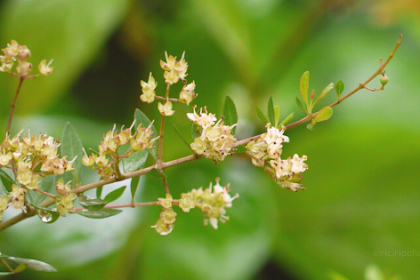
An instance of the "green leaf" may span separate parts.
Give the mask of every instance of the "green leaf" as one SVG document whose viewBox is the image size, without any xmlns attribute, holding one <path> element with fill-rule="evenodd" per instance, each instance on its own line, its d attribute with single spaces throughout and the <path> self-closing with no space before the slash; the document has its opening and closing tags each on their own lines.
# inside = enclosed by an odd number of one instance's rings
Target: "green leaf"
<svg viewBox="0 0 420 280">
<path fill-rule="evenodd" d="M 55 188 L 55 175 L 48 175 L 47 177 L 43 178 L 40 184 L 40 189 L 45 192 L 51 193 Z M 39 204 L 48 198 L 48 197 L 40 193 L 36 192 L 32 192 L 32 196 L 33 198 L 31 201 L 31 203 L 35 205 Z"/>
<path fill-rule="evenodd" d="M 136 109 L 135 111 L 134 118 L 137 122 L 138 123 L 136 124 L 141 123 L 145 128 L 149 126 L 151 122 L 147 116 L 139 109 Z M 157 146 L 155 143 L 155 148 L 146 150 L 155 158 L 157 157 Z M 160 136 L 154 126 L 153 124 L 151 127 L 151 128 L 153 132 L 153 138 Z"/>
<path fill-rule="evenodd" d="M 267 106 L 267 109 L 269 121 L 271 124 L 271 126 L 275 126 L 275 118 L 274 107 L 273 103 L 272 96 L 270 96 Z"/>
<path fill-rule="evenodd" d="M 39 261 L 37 260 L 22 258 L 12 257 L 8 257 L 7 260 L 9 260 L 19 264 L 24 264 L 28 267 L 26 268 L 37 271 L 48 272 L 56 272 L 57 270 L 52 266 L 44 262 Z"/>
<path fill-rule="evenodd" d="M 103 186 L 99 186 L 101 187 L 97 187 L 96 190 L 96 197 L 100 199 L 102 195 Z"/>
<path fill-rule="evenodd" d="M 107 203 L 112 202 L 118 199 L 124 193 L 126 186 L 124 186 L 114 190 L 106 195 L 104 199 Z"/>
<path fill-rule="evenodd" d="M 301 96 L 303 100 L 306 105 L 307 108 L 308 106 L 308 96 L 309 78 L 309 71 L 305 71 L 301 77 L 300 84 L 300 90 Z"/>
<path fill-rule="evenodd" d="M 232 99 L 228 96 L 226 96 L 225 101 L 223 108 L 222 115 L 224 116 L 224 120 L 223 120 L 225 124 L 230 126 L 238 123 L 238 117 L 236 107 Z M 232 130 L 232 135 L 234 135 L 236 126 Z"/>
<path fill-rule="evenodd" d="M 94 154 L 97 156 L 101 155 L 99 153 L 99 152 L 91 148 L 89 148 L 87 152 L 89 154 L 87 155 Z"/>
<path fill-rule="evenodd" d="M 325 108 L 321 109 L 315 117 L 314 120 L 314 122 L 321 122 L 327 120 L 332 116 L 333 112 L 332 108 L 330 107 L 323 107 Z"/>
<path fill-rule="evenodd" d="M 264 124 L 270 123 L 269 122 L 268 118 L 264 115 L 264 114 L 261 109 L 257 106 L 256 109 L 258 117 L 262 120 Z"/>
<path fill-rule="evenodd" d="M 143 165 L 146 161 L 148 156 L 148 151 L 146 150 L 140 150 L 142 151 L 137 151 L 135 152 L 127 158 L 123 159 L 122 161 L 124 173 L 127 173 L 139 170 Z"/>
<path fill-rule="evenodd" d="M 5 187 L 8 192 L 11 192 L 12 190 L 12 184 L 16 184 L 16 182 L 2 169 L 0 169 L 0 178 L 4 187 Z"/>
<path fill-rule="evenodd" d="M 32 204 L 30 205 L 34 207 L 34 208 L 38 210 L 38 215 L 42 222 L 50 224 L 50 223 L 54 223 L 60 216 L 58 215 L 56 211 L 48 208 Z"/>
<path fill-rule="evenodd" d="M 93 210 L 93 211 L 102 209 L 108 202 L 98 198 L 87 197 L 87 196 L 82 195 L 80 196 L 79 197 L 79 204 L 83 207 L 89 210 Z"/>
<path fill-rule="evenodd" d="M 122 212 L 122 210 L 116 209 L 108 209 L 92 210 L 85 209 L 74 212 L 85 217 L 89 218 L 98 219 L 107 218 L 118 214 Z"/>
<path fill-rule="evenodd" d="M 83 147 L 80 138 L 75 130 L 72 125 L 68 122 L 64 128 L 61 139 L 61 156 L 67 156 L 66 160 L 72 160 L 77 157 L 72 166 L 73 166 L 74 170 L 70 172 L 66 172 L 64 178 L 65 182 L 72 180 L 72 185 L 73 187 L 80 182 L 82 165 L 81 160 L 83 156 Z"/>
<path fill-rule="evenodd" d="M 153 169 L 148 173 L 158 178 L 166 178 L 166 175 L 161 173 L 156 169 L 155 168 Z"/>
<path fill-rule="evenodd" d="M 341 94 L 344 90 L 344 84 L 342 80 L 339 80 L 335 85 L 335 87 L 334 88 L 337 94 L 338 99 L 339 99 Z"/>
<path fill-rule="evenodd" d="M 277 104 L 274 108 L 275 122 L 274 126 L 277 127 L 280 119 L 280 109 L 278 105 Z"/>
<path fill-rule="evenodd" d="M 175 124 L 173 126 L 175 131 L 177 134 L 181 139 L 186 146 L 190 149 L 190 145 L 185 138 L 184 138 L 179 130 Z"/>
<path fill-rule="evenodd" d="M 12 271 L 15 273 L 19 273 L 23 271 L 27 268 L 27 265 L 25 264 L 20 264 Z"/>
<path fill-rule="evenodd" d="M 294 113 L 292 113 L 288 115 L 278 126 L 278 128 L 281 128 L 282 125 L 284 125 L 292 119 L 294 115 Z"/>
<path fill-rule="evenodd" d="M 301 101 L 298 97 L 294 98 L 296 99 L 296 102 L 298 106 L 303 112 L 307 113 L 307 112 L 304 106 Z"/>
<path fill-rule="evenodd" d="M 138 187 L 140 179 L 140 176 L 136 177 L 133 177 L 131 180 L 130 188 L 132 197 L 132 201 L 134 201 L 136 191 Z"/>
<path fill-rule="evenodd" d="M 327 85 L 319 95 L 315 101 L 314 104 L 315 104 L 320 100 L 326 96 L 334 86 L 334 84 L 333 83 L 329 83 L 331 84 Z"/>
</svg>

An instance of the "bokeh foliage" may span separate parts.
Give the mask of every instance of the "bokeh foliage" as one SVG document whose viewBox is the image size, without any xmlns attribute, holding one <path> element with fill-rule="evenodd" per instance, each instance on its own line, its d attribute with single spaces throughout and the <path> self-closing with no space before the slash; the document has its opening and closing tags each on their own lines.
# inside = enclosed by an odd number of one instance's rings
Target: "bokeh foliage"
<svg viewBox="0 0 420 280">
<path fill-rule="evenodd" d="M 376 263 L 387 276 L 398 275 L 403 279 L 417 279 L 419 272 L 417 257 L 377 257 L 375 251 L 414 251 L 420 254 L 419 224 L 418 155 L 420 148 L 418 69 L 420 38 L 420 6 L 413 1 L 401 1 L 397 9 L 391 1 L 295 1 L 179 0 L 175 1 L 59 0 L 11 0 L 0 3 L 0 46 L 13 39 L 31 48 L 34 64 L 45 58 L 53 58 L 55 70 L 51 76 L 25 82 L 17 107 L 14 132 L 27 127 L 59 137 L 67 121 L 71 122 L 79 134 L 85 147 L 95 147 L 114 122 L 129 125 L 136 107 L 156 118 L 156 107 L 139 103 L 139 79 L 146 80 L 151 70 L 156 78 L 162 74 L 158 62 L 165 50 L 179 57 L 184 49 L 189 66 L 189 81 L 195 80 L 198 106 L 207 105 L 211 112 L 221 113 L 221 105 L 227 94 L 235 101 L 241 123 L 236 132 L 241 138 L 264 131 L 255 113 L 255 104 L 264 108 L 270 94 L 281 109 L 283 118 L 294 111 L 296 120 L 302 116 L 293 100 L 299 94 L 299 79 L 304 71 L 311 71 L 310 88 L 320 92 L 328 83 L 343 80 L 349 91 L 377 69 L 380 57 L 387 57 L 400 33 L 404 33 L 403 44 L 386 70 L 390 80 L 384 92 L 360 92 L 336 108 L 333 118 L 309 131 L 302 126 L 287 132 L 292 142 L 284 145 L 284 155 L 307 154 L 309 167 L 304 177 L 305 192 L 294 193 L 281 189 L 260 170 L 252 167 L 248 160 L 238 157 L 217 165 L 205 159 L 167 170 L 170 187 L 175 194 L 206 185 L 217 176 L 222 184 L 230 182 L 233 193 L 241 194 L 228 211 L 231 220 L 216 231 L 209 227 L 203 227 L 201 213 L 179 214 L 174 231 L 168 236 L 162 237 L 149 227 L 157 220 L 159 208 L 125 209 L 124 213 L 106 220 L 93 221 L 78 216 L 61 219 L 50 225 L 41 224 L 38 220 L 26 221 L 0 234 L 0 250 L 4 254 L 38 259 L 53 264 L 60 271 L 54 274 L 22 273 L 29 279 L 215 279 L 260 279 L 267 276 L 262 271 L 267 262 L 276 263 L 279 269 L 271 273 L 272 279 L 280 279 L 278 273 L 290 274 L 297 279 L 327 279 L 330 271 L 336 271 L 350 279 L 361 279 L 366 266 Z M 190 126 L 184 115 L 190 110 L 180 104 L 174 108 L 176 113 L 167 124 L 165 156 L 167 160 L 186 155 L 189 151 L 173 130 L 171 122 L 176 123 L 181 132 L 188 135 Z M 17 82 L 4 73 L 0 78 L 2 127 L 6 124 L 9 104 Z M 149 201 L 165 194 L 158 178 L 142 178 L 142 187 L 136 200 Z M 164 92 L 163 79 L 158 79 L 158 91 Z"/>
</svg>

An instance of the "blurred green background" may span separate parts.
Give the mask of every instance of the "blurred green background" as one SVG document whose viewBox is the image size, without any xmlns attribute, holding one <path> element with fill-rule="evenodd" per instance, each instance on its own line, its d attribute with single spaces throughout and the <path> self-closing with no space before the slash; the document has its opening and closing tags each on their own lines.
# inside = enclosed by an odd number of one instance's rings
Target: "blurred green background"
<svg viewBox="0 0 420 280">
<path fill-rule="evenodd" d="M 205 105 L 219 117 L 224 96 L 229 95 L 236 103 L 240 120 L 236 137 L 243 138 L 263 132 L 264 127 L 255 114 L 255 105 L 264 108 L 270 94 L 281 109 L 283 118 L 294 111 L 296 120 L 303 116 L 293 100 L 299 94 L 299 80 L 304 71 L 310 70 L 310 87 L 318 93 L 329 83 L 344 80 L 346 93 L 368 77 L 379 67 L 379 57 L 387 58 L 402 32 L 404 37 L 400 48 L 386 70 L 390 81 L 383 92 L 362 91 L 335 108 L 333 118 L 309 131 L 304 125 L 286 132 L 292 141 L 284 146 L 284 156 L 307 154 L 309 167 L 303 182 L 307 190 L 295 193 L 279 188 L 262 170 L 254 168 L 246 157 L 233 157 L 215 166 L 209 159 L 188 163 L 166 170 L 173 195 L 203 186 L 220 176 L 222 185 L 230 182 L 232 192 L 241 194 L 228 211 L 231 220 L 216 230 L 202 225 L 202 214 L 196 210 L 188 214 L 179 213 L 173 233 L 163 237 L 150 228 L 157 220 L 159 208 L 128 209 L 111 219 L 95 220 L 69 215 L 53 224 L 43 224 L 35 217 L 0 233 L 0 252 L 8 255 L 42 260 L 57 267 L 58 273 L 24 272 L 9 279 L 328 279 L 333 270 L 351 279 L 362 279 L 367 265 L 376 264 L 388 278 L 398 276 L 402 279 L 418 279 L 420 255 L 420 199 L 418 177 L 420 142 L 419 104 L 420 22 L 420 2 L 411 0 L 396 1 L 328 0 L 175 0 L 171 1 L 89 0 L 8 0 L 0 3 L 0 47 L 14 39 L 30 48 L 34 66 L 42 59 L 54 59 L 53 75 L 24 82 L 18 103 L 12 132 L 30 127 L 32 132 L 47 132 L 59 139 L 66 122 L 70 121 L 78 132 L 85 147 L 96 148 L 105 132 L 112 128 L 113 123 L 131 125 L 135 107 L 141 108 L 152 119 L 158 117 L 155 103 L 149 105 L 139 102 L 140 80 L 146 80 L 151 70 L 158 81 L 158 93 L 163 94 L 165 87 L 158 61 L 164 58 L 164 51 L 179 57 L 185 49 L 189 70 L 188 81 L 196 81 L 199 97 L 193 102 L 200 107 Z M 191 153 L 172 130 L 173 122 L 187 136 L 191 126 L 185 115 L 191 109 L 183 104 L 175 104 L 176 114 L 166 123 L 164 160 L 174 159 Z M 5 130 L 11 100 L 18 81 L 5 73 L 0 78 L 0 132 Z M 164 196 L 164 190 L 158 178 L 145 177 L 136 201 L 148 201 Z M 332 92 L 324 103 L 334 102 L 335 96 Z M 380 87 L 379 80 L 374 80 L 370 87 Z M 10 209 L 5 212 L 5 219 L 13 213 Z M 129 202 L 129 190 L 124 199 Z M 412 256 L 401 257 L 403 252 Z"/>
</svg>

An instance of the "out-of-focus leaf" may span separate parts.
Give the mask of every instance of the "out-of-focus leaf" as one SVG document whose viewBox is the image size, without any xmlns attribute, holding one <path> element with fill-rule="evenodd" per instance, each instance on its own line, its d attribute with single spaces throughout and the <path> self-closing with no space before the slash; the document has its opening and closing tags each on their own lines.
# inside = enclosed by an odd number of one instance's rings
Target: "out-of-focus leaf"
<svg viewBox="0 0 420 280">
<path fill-rule="evenodd" d="M 72 160 L 76 157 L 75 161 L 74 161 L 72 166 L 74 170 L 70 172 L 66 172 L 64 178 L 65 183 L 72 180 L 72 185 L 73 187 L 80 182 L 81 170 L 82 164 L 81 160 L 83 155 L 83 147 L 80 138 L 75 130 L 72 125 L 68 122 L 64 128 L 63 133 L 61 139 L 61 156 L 66 156 L 68 161 Z"/>
<path fill-rule="evenodd" d="M 89 218 L 98 219 L 107 218 L 118 214 L 122 212 L 122 210 L 116 209 L 108 209 L 92 210 L 85 209 L 75 212 L 76 213 L 85 217 Z"/>
<path fill-rule="evenodd" d="M 260 109 L 257 105 L 256 110 L 258 116 L 264 123 L 265 124 L 269 123 L 269 120 L 268 119 L 264 114 L 261 109 Z"/>
<path fill-rule="evenodd" d="M 271 124 L 271 126 L 275 126 L 275 118 L 274 107 L 273 103 L 272 96 L 270 96 L 267 106 L 267 108 L 268 118 Z"/>
<path fill-rule="evenodd" d="M 140 176 L 136 177 L 134 177 L 131 179 L 130 188 L 132 197 L 132 201 L 134 201 L 136 191 L 138 187 L 140 179 Z"/>
<path fill-rule="evenodd" d="M 0 169 L 0 178 L 4 187 L 6 188 L 7 192 L 11 192 L 12 190 L 12 184 L 15 184 L 14 180 L 11 178 L 10 177 L 4 170 Z"/>
<path fill-rule="evenodd" d="M 146 128 L 150 125 L 151 121 L 149 119 L 140 109 L 137 109 L 135 110 L 134 119 L 137 120 L 137 126 L 140 122 L 144 128 Z M 155 158 L 157 157 L 157 144 L 155 144 L 155 148 L 146 150 Z M 151 128 L 153 132 L 153 138 L 160 136 L 155 128 L 153 124 L 151 127 Z"/>
<path fill-rule="evenodd" d="M 122 162 L 124 173 L 126 173 L 135 171 L 139 170 L 146 161 L 148 156 L 148 151 L 146 150 L 140 150 L 142 151 L 137 151 L 135 152 L 127 158 L 123 159 Z"/>
<path fill-rule="evenodd" d="M 339 99 L 341 94 L 344 90 L 344 84 L 342 80 L 339 80 L 335 85 L 334 89 L 335 89 L 338 99 Z"/>
<path fill-rule="evenodd" d="M 16 273 L 14 272 L 0 272 L 0 276 L 6 276 L 11 275 Z"/>
<path fill-rule="evenodd" d="M 84 195 L 80 195 L 82 196 L 79 196 L 79 203 L 80 205 L 88 210 L 92 210 L 93 211 L 102 209 L 108 202 L 98 198 L 94 198 L 88 197 Z"/>
<path fill-rule="evenodd" d="M 27 268 L 27 264 L 20 264 L 12 271 L 15 273 L 19 273 L 23 271 Z"/>
<path fill-rule="evenodd" d="M 106 195 L 104 199 L 107 203 L 114 201 L 119 198 L 123 194 L 126 187 L 127 186 L 124 186 L 114 190 Z"/>
<path fill-rule="evenodd" d="M 278 126 L 278 128 L 281 128 L 281 126 L 286 124 L 287 123 L 293 118 L 294 114 L 295 113 L 292 113 L 288 115 Z"/>
<path fill-rule="evenodd" d="M 190 149 L 190 145 L 185 138 L 184 138 L 179 130 L 175 124 L 173 126 L 175 131 L 177 134 L 181 139 L 184 144 Z"/>
<path fill-rule="evenodd" d="M 301 77 L 300 84 L 300 90 L 301 96 L 303 100 L 306 105 L 307 108 L 308 106 L 308 97 L 309 79 L 309 71 L 305 71 Z"/>
<path fill-rule="evenodd" d="M 161 173 L 156 169 L 155 168 L 153 169 L 148 173 L 158 178 L 162 178 L 166 177 L 166 175 Z"/>
<path fill-rule="evenodd" d="M 224 117 L 224 122 L 225 124 L 230 126 L 238 123 L 238 117 L 236 107 L 232 99 L 228 96 L 226 96 L 224 105 L 222 113 Z M 232 130 L 232 135 L 234 135 L 235 131 L 235 126 Z"/>
<path fill-rule="evenodd" d="M 96 190 L 96 197 L 100 199 L 102 195 L 103 187 L 104 186 L 99 186 L 101 187 L 97 187 Z"/>
<path fill-rule="evenodd" d="M 53 191 L 55 187 L 55 175 L 50 175 L 48 176 L 43 178 L 40 185 L 40 189 L 45 192 L 51 193 L 51 191 Z M 48 198 L 48 197 L 37 192 L 33 192 L 32 196 L 33 198 L 31 201 L 32 204 L 36 205 L 42 202 Z"/>
<path fill-rule="evenodd" d="M 29 60 L 34 66 L 33 74 L 38 74 L 38 63 L 43 59 L 54 59 L 53 66 L 54 70 L 50 76 L 46 77 L 42 76 L 37 79 L 25 82 L 21 91 L 25 96 L 25 102 L 20 102 L 16 109 L 18 114 L 23 112 L 27 114 L 47 108 L 63 94 L 67 92 L 66 90 L 85 68 L 91 64 L 91 60 L 95 58 L 110 35 L 119 24 L 129 7 L 130 0 L 111 0 L 107 1 L 97 0 L 86 1 L 82 0 L 66 1 L 67 0 L 45 1 L 30 0 L 26 1 L 3 1 L 0 17 L 0 40 L 1 48 L 6 47 L 6 43 L 14 38 L 19 43 L 27 46 L 31 51 L 31 56 Z M 13 92 L 16 87 L 15 80 L 7 77 L 7 92 Z M 1 105 L 2 110 L 9 106 L 9 102 L 5 102 Z M 77 53 L 77 60 L 73 55 Z"/>
<path fill-rule="evenodd" d="M 333 111 L 331 107 L 323 107 L 325 108 L 321 109 L 315 117 L 314 120 L 316 122 L 321 122 L 327 120 L 332 116 L 333 112 Z"/>
<path fill-rule="evenodd" d="M 7 259 L 16 263 L 20 264 L 24 264 L 28 267 L 26 268 L 37 271 L 48 272 L 56 272 L 57 270 L 52 266 L 44 262 L 39 261 L 37 260 L 22 258 L 12 257 L 8 257 Z"/>
<path fill-rule="evenodd" d="M 300 109 L 304 112 L 307 113 L 307 112 L 304 106 L 301 101 L 297 96 L 295 99 L 297 104 L 299 108 Z"/>
<path fill-rule="evenodd" d="M 101 155 L 99 153 L 99 152 L 91 148 L 89 148 L 88 151 L 88 155 L 93 153 L 94 154 L 97 156 Z"/>
<path fill-rule="evenodd" d="M 277 104 L 274 108 L 275 122 L 274 126 L 277 127 L 280 119 L 280 108 Z"/>
<path fill-rule="evenodd" d="M 334 84 L 333 83 L 329 83 L 331 84 L 327 85 L 319 95 L 313 104 L 317 103 L 320 100 L 326 96 L 334 86 Z"/>
</svg>

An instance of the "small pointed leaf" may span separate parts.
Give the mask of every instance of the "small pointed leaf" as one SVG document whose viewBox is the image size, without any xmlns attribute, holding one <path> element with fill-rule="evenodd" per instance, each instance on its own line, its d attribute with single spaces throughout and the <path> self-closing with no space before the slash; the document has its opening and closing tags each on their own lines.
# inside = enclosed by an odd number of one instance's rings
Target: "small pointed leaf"
<svg viewBox="0 0 420 280">
<path fill-rule="evenodd" d="M 76 213 L 85 217 L 89 218 L 98 219 L 107 218 L 118 214 L 122 212 L 122 210 L 116 209 L 108 209 L 92 210 L 84 209 L 82 210 L 76 212 Z"/>
<path fill-rule="evenodd" d="M 126 173 L 136 171 L 140 169 L 146 161 L 148 156 L 148 151 L 146 150 L 140 150 L 142 151 L 137 151 L 135 152 L 127 158 L 123 158 L 122 162 L 124 173 Z"/>
<path fill-rule="evenodd" d="M 118 199 L 124 193 L 126 186 L 124 186 L 114 190 L 106 195 L 104 199 L 107 203 L 112 202 Z"/>
<path fill-rule="evenodd" d="M 50 272 L 56 272 L 57 270 L 52 266 L 44 262 L 39 261 L 37 260 L 21 258 L 12 257 L 8 257 L 7 259 L 16 263 L 20 264 L 24 264 L 28 267 L 26 268 L 37 271 Z"/>
<path fill-rule="evenodd" d="M 301 77 L 300 84 L 300 90 L 301 96 L 304 102 L 307 106 L 308 108 L 308 96 L 309 78 L 309 71 L 305 71 Z"/>
<path fill-rule="evenodd" d="M 337 94 L 338 99 L 339 99 L 341 94 L 344 90 L 344 84 L 342 80 L 339 80 L 335 85 L 335 87 L 334 87 Z"/>
<path fill-rule="evenodd" d="M 264 122 L 264 124 L 270 123 L 269 122 L 268 118 L 264 115 L 264 114 L 261 109 L 257 106 L 256 109 L 258 117 Z"/>
<path fill-rule="evenodd" d="M 268 117 L 269 121 L 273 127 L 274 125 L 275 127 L 275 117 L 273 101 L 271 96 L 270 96 L 267 106 Z"/>
<path fill-rule="evenodd" d="M 235 147 L 236 151 L 235 153 L 237 154 L 242 153 L 247 151 L 247 150 L 244 146 L 240 145 L 241 146 L 237 146 L 236 149 Z"/>
<path fill-rule="evenodd" d="M 87 197 L 87 196 L 82 195 L 80 196 L 79 197 L 79 204 L 83 207 L 89 210 L 99 210 L 103 208 L 108 202 L 98 198 Z"/>
<path fill-rule="evenodd" d="M 316 103 L 327 95 L 334 86 L 333 82 L 332 84 L 331 82 L 330 84 L 326 86 L 317 98 L 315 102 L 314 101 L 314 105 Z"/>
<path fill-rule="evenodd" d="M 298 97 L 294 98 L 296 99 L 296 102 L 298 106 L 303 112 L 307 113 L 307 112 L 301 101 Z"/>
<path fill-rule="evenodd" d="M 134 201 L 135 194 L 139 184 L 140 178 L 140 176 L 136 177 L 134 177 L 131 179 L 130 190 L 131 188 L 132 201 Z"/>
<path fill-rule="evenodd" d="M 278 128 L 281 128 L 282 125 L 284 125 L 292 119 L 294 115 L 294 113 L 289 114 L 279 125 Z"/>
<path fill-rule="evenodd" d="M 140 122 L 144 128 L 145 126 L 145 128 L 149 126 L 151 122 L 147 116 L 139 109 L 137 109 L 135 110 L 134 119 L 138 120 L 136 121 L 137 126 Z M 155 158 L 157 157 L 157 146 L 155 143 L 155 148 L 146 150 Z M 152 138 L 155 138 L 159 136 L 158 132 L 157 131 L 154 126 L 153 124 L 151 128 L 153 132 L 153 134 Z"/>
<path fill-rule="evenodd" d="M 315 117 L 314 120 L 314 122 L 321 122 L 327 120 L 332 116 L 333 112 L 332 108 L 328 107 L 323 107 L 325 108 L 321 109 Z"/>
<path fill-rule="evenodd" d="M 225 102 L 223 107 L 222 114 L 224 117 L 224 123 L 229 126 L 236 124 L 237 124 L 238 120 L 238 117 L 236 107 L 232 99 L 228 96 L 226 96 Z M 232 135 L 234 135 L 235 131 L 235 126 L 232 130 Z"/>
<path fill-rule="evenodd" d="M 280 110 L 279 106 L 276 105 L 274 108 L 275 121 L 274 125 L 276 128 L 278 124 L 280 119 Z"/>
</svg>

